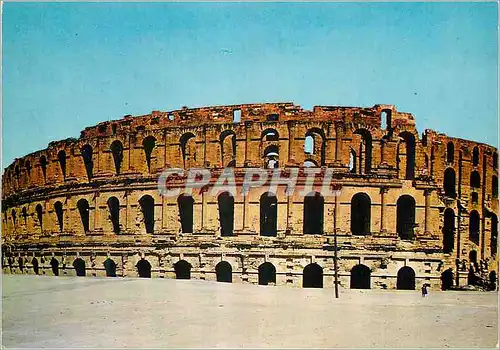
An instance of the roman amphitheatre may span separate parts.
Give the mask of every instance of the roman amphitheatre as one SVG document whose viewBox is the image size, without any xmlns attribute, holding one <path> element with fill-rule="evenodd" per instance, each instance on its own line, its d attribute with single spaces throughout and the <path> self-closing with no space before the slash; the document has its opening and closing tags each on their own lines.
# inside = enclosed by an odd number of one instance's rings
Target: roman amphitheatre
<svg viewBox="0 0 500 350">
<path fill-rule="evenodd" d="M 497 289 L 498 181 L 498 156 L 496 148 L 482 143 L 456 138 L 431 130 L 418 134 L 414 117 L 389 104 L 366 107 L 315 106 L 311 111 L 289 102 L 190 108 L 133 116 L 129 115 L 84 129 L 79 137 L 49 143 L 47 148 L 17 159 L 6 168 L 2 180 L 2 256 L 4 273 L 24 274 L 195 279 L 225 282 L 302 287 L 334 288 L 336 277 L 341 287 L 357 289 L 416 289 L 427 283 L 433 289 L 452 289 L 467 285 L 479 285 L 488 289 Z M 233 169 L 240 187 L 244 169 L 299 169 L 298 185 L 305 183 L 304 168 L 332 169 L 331 185 L 341 190 L 338 196 L 322 196 L 315 182 L 312 196 L 285 196 L 285 185 L 273 193 L 264 188 L 252 188 L 246 197 L 225 192 L 214 197 L 202 189 L 183 193 L 183 178 L 173 178 L 166 184 L 171 188 L 180 188 L 179 197 L 164 197 L 158 193 L 158 177 L 167 168 L 205 168 L 215 177 L 228 167 Z"/>
</svg>

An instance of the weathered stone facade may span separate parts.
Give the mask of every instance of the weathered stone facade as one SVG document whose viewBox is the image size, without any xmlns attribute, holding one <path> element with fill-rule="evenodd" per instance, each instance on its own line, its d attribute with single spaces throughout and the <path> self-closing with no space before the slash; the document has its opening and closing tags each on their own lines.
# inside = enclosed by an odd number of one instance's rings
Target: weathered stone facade
<svg viewBox="0 0 500 350">
<path fill-rule="evenodd" d="M 338 244 L 339 281 L 342 286 L 364 288 L 417 288 L 425 283 L 437 288 L 466 284 L 473 276 L 497 271 L 498 157 L 496 148 L 484 144 L 455 138 L 429 130 L 419 137 L 412 114 L 398 112 L 393 105 L 377 105 L 371 108 L 317 106 L 310 112 L 290 103 L 269 103 L 188 109 L 166 112 L 154 111 L 148 115 L 104 122 L 82 131 L 80 138 L 51 142 L 48 148 L 15 160 L 5 171 L 2 182 L 3 272 L 103 276 L 109 275 L 199 279 L 300 286 L 334 287 L 334 260 L 333 237 L 336 232 Z M 231 197 L 234 219 L 229 230 L 221 231 L 220 199 L 202 190 L 193 190 L 192 197 L 170 198 L 158 194 L 158 177 L 165 168 L 208 168 L 214 176 L 227 166 L 234 167 L 237 183 L 241 185 L 243 170 L 250 168 L 295 168 L 314 167 L 334 169 L 333 185 L 341 189 L 341 195 L 316 199 L 309 210 L 305 210 L 305 197 L 298 194 L 288 197 L 280 185 L 274 198 L 263 196 L 267 188 L 252 188 L 249 195 Z M 274 215 L 275 229 L 265 233 L 263 215 Z M 180 187 L 183 179 L 170 178 L 170 188 Z"/>
</svg>

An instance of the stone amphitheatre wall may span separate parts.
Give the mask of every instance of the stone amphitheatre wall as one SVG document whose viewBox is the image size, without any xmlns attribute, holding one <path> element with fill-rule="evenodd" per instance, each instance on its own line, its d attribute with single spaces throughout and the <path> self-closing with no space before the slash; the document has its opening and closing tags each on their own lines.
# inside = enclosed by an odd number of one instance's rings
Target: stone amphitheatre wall
<svg viewBox="0 0 500 350">
<path fill-rule="evenodd" d="M 45 149 L 16 160 L 5 169 L 2 181 L 3 272 L 19 273 L 109 275 L 115 271 L 118 276 L 142 276 L 220 280 L 229 273 L 233 282 L 268 283 L 302 285 L 333 287 L 334 265 L 333 238 L 336 233 L 338 248 L 340 285 L 379 288 L 403 287 L 414 279 L 416 287 L 426 283 L 436 288 L 442 287 L 443 273 L 453 274 L 452 284 L 466 284 L 470 269 L 476 274 L 497 271 L 498 157 L 496 148 L 485 144 L 454 138 L 429 130 L 419 136 L 412 114 L 398 112 L 393 105 L 377 105 L 370 108 L 318 106 L 309 112 L 291 103 L 271 103 L 183 109 L 103 122 L 82 131 L 79 138 L 53 142 Z M 252 188 L 248 196 L 237 195 L 229 201 L 233 218 L 228 229 L 222 229 L 221 198 L 196 189 L 190 197 L 162 197 L 157 190 L 158 177 L 165 168 L 207 168 L 216 176 L 225 167 L 233 167 L 239 185 L 243 171 L 249 168 L 297 168 L 314 167 L 334 170 L 333 184 L 342 190 L 340 196 L 315 198 L 312 204 L 299 194 L 287 197 L 281 185 L 273 198 L 266 197 L 267 188 Z M 276 222 L 272 232 L 262 232 L 265 220 Z M 181 186 L 181 179 L 170 179 L 169 187 Z M 275 211 L 268 212 L 270 200 L 276 203 Z"/>
</svg>

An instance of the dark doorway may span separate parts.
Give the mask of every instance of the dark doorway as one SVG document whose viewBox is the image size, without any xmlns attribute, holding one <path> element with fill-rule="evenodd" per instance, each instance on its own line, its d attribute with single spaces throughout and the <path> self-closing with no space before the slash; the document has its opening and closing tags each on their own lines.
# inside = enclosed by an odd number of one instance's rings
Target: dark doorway
<svg viewBox="0 0 500 350">
<path fill-rule="evenodd" d="M 176 273 L 176 279 L 190 279 L 191 277 L 191 264 L 184 260 L 181 260 L 174 264 L 175 275 Z"/>
<path fill-rule="evenodd" d="M 443 237 L 443 252 L 447 254 L 452 252 L 454 248 L 454 243 L 455 221 L 455 217 L 454 210 L 450 208 L 447 208 L 444 213 Z"/>
<path fill-rule="evenodd" d="M 415 136 L 411 133 L 404 131 L 399 136 L 403 138 L 405 143 L 406 151 L 406 163 L 405 180 L 411 180 L 414 178 L 415 168 Z"/>
<path fill-rule="evenodd" d="M 401 268 L 398 272 L 397 277 L 397 289 L 404 290 L 415 290 L 415 273 L 413 269 L 410 267 L 406 266 Z"/>
<path fill-rule="evenodd" d="M 324 205 L 324 198 L 317 192 L 313 192 L 304 197 L 303 220 L 303 234 L 323 234 L 323 227 Z"/>
<path fill-rule="evenodd" d="M 260 232 L 261 236 L 268 236 L 277 237 L 277 199 L 275 195 L 271 192 L 267 192 L 262 194 L 260 198 Z"/>
<path fill-rule="evenodd" d="M 38 261 L 36 257 L 34 257 L 31 262 L 32 264 L 34 273 L 37 275 L 39 274 L 39 265 Z"/>
<path fill-rule="evenodd" d="M 145 227 L 147 233 L 154 233 L 154 199 L 149 195 L 144 195 L 139 201 L 139 202 L 143 215 Z"/>
<path fill-rule="evenodd" d="M 441 280 L 442 284 L 441 285 L 441 289 L 444 290 L 442 291 L 451 289 L 453 287 L 453 283 L 454 277 L 453 270 L 450 268 L 446 270 L 441 274 Z"/>
<path fill-rule="evenodd" d="M 371 273 L 370 268 L 362 264 L 358 264 L 351 269 L 350 286 L 351 289 L 371 289 Z"/>
<path fill-rule="evenodd" d="M 109 214 L 109 219 L 111 220 L 113 228 L 113 232 L 117 234 L 120 232 L 120 219 L 119 221 L 120 207 L 119 200 L 115 197 L 110 197 L 107 202 L 108 207 L 110 215 Z"/>
<path fill-rule="evenodd" d="M 357 193 L 352 197 L 351 202 L 351 231 L 353 235 L 365 235 L 370 234 L 371 230 L 370 226 L 371 218 L 371 201 L 369 196 L 365 193 Z"/>
<path fill-rule="evenodd" d="M 481 180 L 480 177 L 479 172 L 475 171 L 472 171 L 470 177 L 470 186 L 473 188 L 480 188 L 481 184 Z"/>
<path fill-rule="evenodd" d="M 116 277 L 116 264 L 112 259 L 108 258 L 104 261 L 104 263 L 103 264 L 105 268 L 107 278 L 108 277 Z"/>
<path fill-rule="evenodd" d="M 86 271 L 84 259 L 78 258 L 74 260 L 73 265 L 74 268 L 77 276 L 84 276 L 86 275 Z"/>
<path fill-rule="evenodd" d="M 219 195 L 218 200 L 219 219 L 221 227 L 221 236 L 232 236 L 234 227 L 234 198 L 229 192 L 225 192 Z"/>
<path fill-rule="evenodd" d="M 59 276 L 59 264 L 58 260 L 53 257 L 50 262 L 51 268 L 54 275 L 55 276 Z"/>
<path fill-rule="evenodd" d="M 496 284 L 497 276 L 496 271 L 492 270 L 489 274 L 489 278 L 490 290 L 496 290 Z"/>
<path fill-rule="evenodd" d="M 192 197 L 188 195 L 183 194 L 178 197 L 178 205 L 182 231 L 184 233 L 193 233 L 193 211 L 194 201 Z"/>
<path fill-rule="evenodd" d="M 454 198 L 456 197 L 456 176 L 455 172 L 453 168 L 447 168 L 444 173 L 444 183 L 443 181 L 445 195 L 449 197 Z"/>
<path fill-rule="evenodd" d="M 87 144 L 82 148 L 81 152 L 83 159 L 88 179 L 90 181 L 93 175 L 93 150 L 91 146 Z"/>
<path fill-rule="evenodd" d="M 264 262 L 266 263 L 261 264 L 258 269 L 259 276 L 258 277 L 258 284 L 261 285 L 267 285 L 270 283 L 276 283 L 276 270 L 273 264 L 268 262 Z"/>
<path fill-rule="evenodd" d="M 472 164 L 474 166 L 478 166 L 479 162 L 479 151 L 478 147 L 474 147 L 473 151 Z"/>
<path fill-rule="evenodd" d="M 216 266 L 216 274 L 217 282 L 224 282 L 231 283 L 232 281 L 232 268 L 230 264 L 228 262 L 222 261 L 223 262 L 219 262 Z"/>
<path fill-rule="evenodd" d="M 113 141 L 110 147 L 114 162 L 116 175 L 120 175 L 121 167 L 123 159 L 123 146 L 121 142 L 117 140 Z"/>
<path fill-rule="evenodd" d="M 397 231 L 400 238 L 407 240 L 412 240 L 414 235 L 415 219 L 415 202 L 414 198 L 408 195 L 402 195 L 397 202 Z"/>
<path fill-rule="evenodd" d="M 480 217 L 479 214 L 476 210 L 472 210 L 469 215 L 469 239 L 473 242 L 477 244 L 479 244 Z"/>
<path fill-rule="evenodd" d="M 151 164 L 152 154 L 155 147 L 156 141 L 156 139 L 152 136 L 147 136 L 143 141 L 143 146 L 145 153 L 146 160 L 148 169 L 148 172 L 151 173 Z"/>
<path fill-rule="evenodd" d="M 449 142 L 447 145 L 447 162 L 449 163 L 453 163 L 454 161 L 454 146 L 453 142 Z"/>
<path fill-rule="evenodd" d="M 151 278 L 151 266 L 149 262 L 145 259 L 141 258 L 136 265 L 137 270 L 140 278 Z"/>
<path fill-rule="evenodd" d="M 54 205 L 54 207 L 56 214 L 57 219 L 60 232 L 63 232 L 64 226 L 64 221 L 63 206 L 61 202 L 59 201 L 57 201 Z"/>
<path fill-rule="evenodd" d="M 303 273 L 303 288 L 323 288 L 323 268 L 315 263 L 311 263 L 304 268 Z"/>
<path fill-rule="evenodd" d="M 38 204 L 35 209 L 37 214 L 38 221 L 40 226 L 40 228 L 43 232 L 43 209 L 41 204 Z"/>
<path fill-rule="evenodd" d="M 66 152 L 63 150 L 62 150 L 58 152 L 58 159 L 63 177 L 64 180 L 66 177 Z"/>
<path fill-rule="evenodd" d="M 88 201 L 85 199 L 81 199 L 77 202 L 77 206 L 80 216 L 82 225 L 85 233 L 89 232 L 89 213 L 90 209 Z"/>
<path fill-rule="evenodd" d="M 469 252 L 469 262 L 475 264 L 477 264 L 477 251 L 473 250 Z"/>
</svg>

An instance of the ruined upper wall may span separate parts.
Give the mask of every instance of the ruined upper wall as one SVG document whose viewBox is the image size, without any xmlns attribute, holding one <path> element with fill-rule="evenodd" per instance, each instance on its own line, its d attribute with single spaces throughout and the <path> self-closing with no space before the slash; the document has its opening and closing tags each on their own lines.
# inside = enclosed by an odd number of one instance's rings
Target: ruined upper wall
<svg viewBox="0 0 500 350">
<path fill-rule="evenodd" d="M 291 103 L 266 103 L 181 109 L 169 112 L 154 111 L 150 114 L 136 117 L 128 116 L 118 120 L 103 122 L 82 131 L 80 137 L 51 142 L 48 148 L 15 160 L 6 170 L 2 182 L 4 197 L 30 189 L 56 186 L 65 184 L 88 183 L 82 149 L 87 145 L 92 146 L 93 180 L 116 179 L 110 145 L 116 140 L 123 145 L 123 170 L 120 177 L 154 176 L 167 167 L 203 167 L 214 168 L 227 166 L 232 160 L 235 167 L 262 167 L 265 149 L 275 147 L 279 152 L 278 160 L 280 166 L 302 166 L 306 160 L 321 166 L 342 168 L 346 176 L 353 176 L 349 171 L 350 151 L 355 152 L 361 161 L 366 150 L 363 145 L 369 140 L 372 154 L 371 174 L 406 180 L 406 142 L 414 141 L 414 178 L 429 178 L 441 186 L 443 169 L 454 164 L 447 164 L 447 144 L 452 142 L 457 152 L 457 164 L 459 151 L 463 160 L 470 163 L 473 148 L 477 147 L 481 160 L 488 168 L 488 175 L 497 171 L 493 160 L 497 158 L 496 148 L 484 144 L 449 137 L 427 129 L 421 138 L 416 129 L 414 116 L 400 112 L 392 105 L 376 105 L 370 108 L 331 106 L 315 106 L 311 112 Z M 321 137 L 322 154 L 308 154 L 304 149 L 304 140 L 310 131 Z M 144 140 L 151 136 L 156 140 L 148 165 L 145 158 Z M 192 135 L 189 147 L 181 151 L 183 135 Z M 262 134 L 271 129 L 277 132 L 276 139 L 265 138 Z M 62 173 L 60 155 L 63 151 L 66 171 Z M 234 135 L 234 145 L 227 142 L 227 135 Z M 359 175 L 367 175 L 361 169 Z"/>
</svg>

